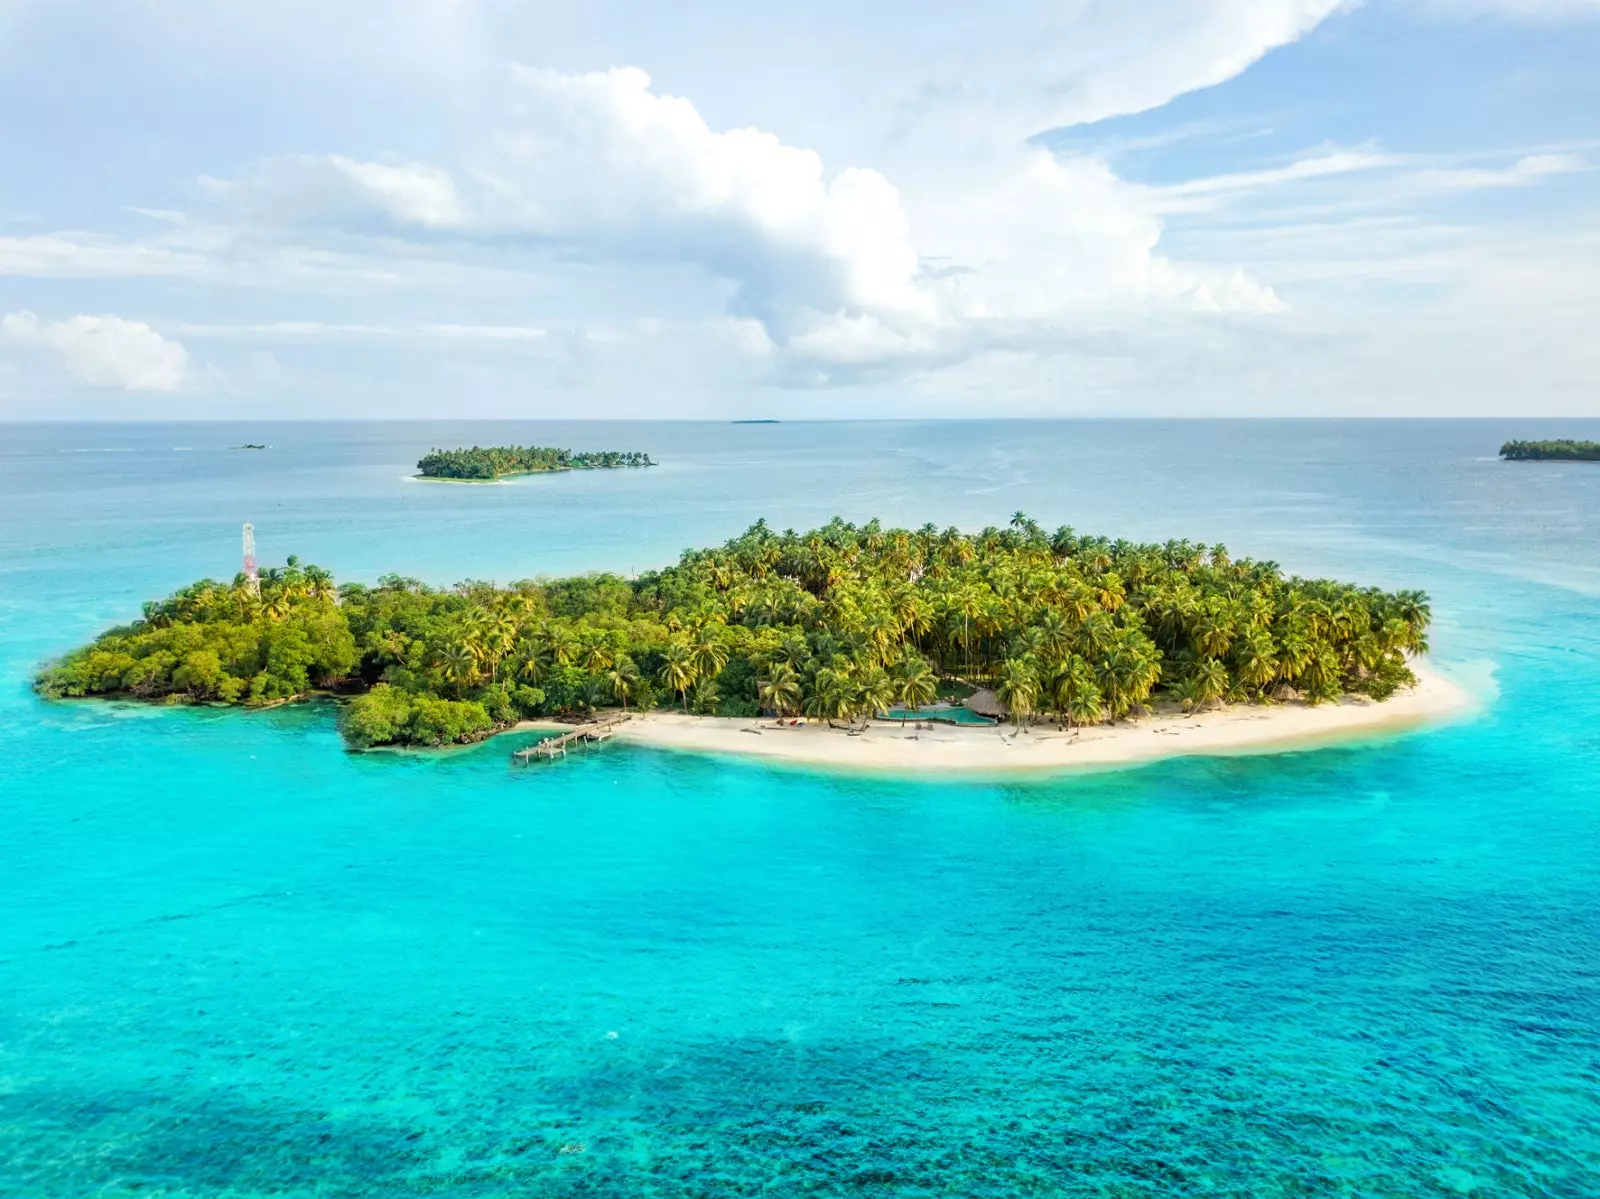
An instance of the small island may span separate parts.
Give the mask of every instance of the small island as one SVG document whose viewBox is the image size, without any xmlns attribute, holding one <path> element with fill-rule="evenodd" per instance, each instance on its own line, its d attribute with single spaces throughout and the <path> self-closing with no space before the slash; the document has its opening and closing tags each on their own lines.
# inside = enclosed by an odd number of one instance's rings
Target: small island
<svg viewBox="0 0 1600 1199">
<path fill-rule="evenodd" d="M 1600 442 L 1565 439 L 1535 441 L 1509 441 L 1503 444 L 1499 456 L 1508 461 L 1600 461 Z"/>
<path fill-rule="evenodd" d="M 628 736 L 658 745 L 768 752 L 798 728 L 906 738 L 892 753 L 940 761 L 927 720 L 952 701 L 1012 723 L 936 730 L 955 738 L 1093 737 L 1105 725 L 1127 726 L 1142 717 L 1176 720 L 1179 734 L 1208 712 L 1238 722 L 1251 743 L 1345 727 L 1351 720 L 1305 722 L 1310 710 L 1374 708 L 1417 683 L 1410 661 L 1425 652 L 1431 615 L 1426 595 L 1286 576 L 1275 563 L 1232 557 L 1224 546 L 1177 541 L 1149 545 L 1042 528 L 1019 512 L 1007 528 L 906 530 L 836 521 L 808 533 L 778 532 L 761 522 L 720 547 L 686 552 L 675 566 L 630 579 L 607 573 L 502 586 L 474 581 L 443 590 L 390 574 L 373 585 L 336 584 L 329 572 L 297 561 L 228 583 L 201 579 L 41 671 L 36 687 L 48 697 L 108 696 L 177 703 L 263 706 L 316 696 L 342 698 L 341 729 L 351 747 L 467 743 L 531 720 L 580 717 L 600 709 L 677 711 L 627 723 Z M 1272 712 L 1293 709 L 1299 721 L 1274 729 L 1258 724 Z"/>
<path fill-rule="evenodd" d="M 639 468 L 657 465 L 645 453 L 609 451 L 576 452 L 566 449 L 536 446 L 476 447 L 468 449 L 432 450 L 418 462 L 419 477 L 426 479 L 483 482 L 519 475 L 573 470 Z"/>
<path fill-rule="evenodd" d="M 266 450 L 270 448 L 268 445 L 259 443 L 247 443 L 242 445 L 231 447 L 236 450 L 246 450 L 255 451 Z"/>
</svg>

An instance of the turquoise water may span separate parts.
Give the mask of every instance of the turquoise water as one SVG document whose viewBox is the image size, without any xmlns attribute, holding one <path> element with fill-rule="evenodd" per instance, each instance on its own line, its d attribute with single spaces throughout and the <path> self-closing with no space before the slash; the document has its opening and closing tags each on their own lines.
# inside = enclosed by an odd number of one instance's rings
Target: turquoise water
<svg viewBox="0 0 1600 1199">
<path fill-rule="evenodd" d="M 673 426 L 0 426 L 0 1194 L 11 1196 L 867 1195 L 1593 1196 L 1600 1181 L 1600 467 L 1498 464 L 1492 452 L 1506 436 L 1600 436 L 1600 422 Z M 25 686 L 34 665 L 195 575 L 233 573 L 239 521 L 254 520 L 264 559 L 295 552 L 358 579 L 393 569 L 441 582 L 601 567 L 641 569 L 766 517 L 781 528 L 843 516 L 984 526 L 1021 507 L 1043 522 L 1133 537 L 1218 539 L 1291 568 L 1427 588 L 1435 596 L 1437 659 L 1486 698 L 1475 720 L 1398 740 L 1275 757 L 1175 760 L 1134 771 L 1012 783 L 896 782 L 609 746 L 543 770 L 512 767 L 506 740 L 443 756 L 345 755 L 324 708 L 257 714 L 38 703 Z M 646 449 L 657 470 L 539 477 L 496 487 L 428 488 L 402 479 L 430 445 L 514 441 Z"/>
<path fill-rule="evenodd" d="M 918 720 L 960 725 L 993 726 L 996 722 L 963 706 L 923 709 L 915 713 L 908 709 L 896 705 L 883 715 L 888 719 Z"/>
</svg>

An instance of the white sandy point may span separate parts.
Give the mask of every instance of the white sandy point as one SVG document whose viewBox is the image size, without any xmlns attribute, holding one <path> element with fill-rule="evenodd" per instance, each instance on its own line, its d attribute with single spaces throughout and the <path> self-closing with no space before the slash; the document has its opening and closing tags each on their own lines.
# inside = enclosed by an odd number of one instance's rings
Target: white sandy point
<svg viewBox="0 0 1600 1199">
<path fill-rule="evenodd" d="M 876 720 L 859 736 L 819 721 L 779 728 L 772 719 L 697 717 L 665 712 L 637 715 L 617 730 L 618 739 L 655 748 L 706 753 L 729 753 L 801 764 L 908 773 L 1047 771 L 1128 765 L 1173 756 L 1275 753 L 1399 733 L 1464 717 L 1479 707 L 1473 695 L 1434 669 L 1413 663 L 1419 684 L 1380 703 L 1355 696 L 1316 706 L 1300 703 L 1242 705 L 1196 715 L 1159 715 L 1115 725 L 1062 732 L 1054 722 L 1040 722 L 1019 736 L 1009 724 L 997 728 L 923 727 Z"/>
</svg>

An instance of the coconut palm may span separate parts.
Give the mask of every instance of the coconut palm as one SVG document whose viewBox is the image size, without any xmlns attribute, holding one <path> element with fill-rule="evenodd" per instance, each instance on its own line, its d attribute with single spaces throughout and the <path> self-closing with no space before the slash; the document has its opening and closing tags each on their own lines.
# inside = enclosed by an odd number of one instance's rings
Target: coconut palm
<svg viewBox="0 0 1600 1199">
<path fill-rule="evenodd" d="M 619 654 L 614 656 L 604 676 L 613 696 L 621 705 L 623 712 L 627 712 L 629 699 L 637 690 L 642 678 L 639 670 L 632 658 L 625 654 Z"/>
<path fill-rule="evenodd" d="M 616 653 L 605 630 L 589 629 L 580 633 L 577 639 L 578 647 L 575 662 L 588 672 L 599 674 L 609 670 L 616 657 Z"/>
<path fill-rule="evenodd" d="M 1274 653 L 1274 647 L 1269 635 L 1258 631 L 1250 634 L 1236 645 L 1236 669 L 1238 681 L 1245 686 L 1259 690 L 1266 687 L 1279 676 L 1280 664 Z"/>
<path fill-rule="evenodd" d="M 1093 668 L 1089 662 L 1075 654 L 1059 665 L 1053 676 L 1052 698 L 1065 726 L 1097 723 L 1102 717 L 1102 694 Z"/>
<path fill-rule="evenodd" d="M 305 587 L 307 596 L 315 600 L 337 600 L 337 590 L 331 572 L 314 565 L 309 565 L 304 568 Z"/>
<path fill-rule="evenodd" d="M 694 684 L 699 673 L 695 661 L 695 655 L 689 646 L 679 641 L 673 641 L 662 652 L 661 680 L 669 689 L 679 694 L 683 704 L 684 713 L 688 714 L 688 691 Z"/>
<path fill-rule="evenodd" d="M 478 659 L 468 645 L 458 641 L 446 646 L 441 655 L 441 662 L 447 675 L 454 683 L 457 699 L 461 695 L 463 686 L 470 683 L 476 676 L 478 669 Z"/>
<path fill-rule="evenodd" d="M 857 709 L 864 723 L 888 709 L 895 702 L 897 689 L 894 681 L 880 665 L 872 665 L 862 671 L 855 681 L 855 696 Z"/>
<path fill-rule="evenodd" d="M 846 675 L 831 667 L 821 667 L 815 674 L 803 705 L 806 715 L 826 719 L 831 726 L 836 719 L 848 719 L 854 711 L 855 701 L 854 688 Z"/>
<path fill-rule="evenodd" d="M 926 705 L 934 702 L 938 694 L 937 679 L 925 658 L 918 654 L 908 653 L 896 664 L 894 675 L 896 698 L 906 711 L 915 716 Z M 902 724 L 905 718 L 903 713 Z"/>
<path fill-rule="evenodd" d="M 1188 707 L 1203 708 L 1212 703 L 1221 700 L 1228 690 L 1230 683 L 1228 671 L 1222 663 L 1213 658 L 1206 658 L 1197 663 L 1187 681 L 1190 686 Z"/>
<path fill-rule="evenodd" d="M 759 705 L 781 717 L 791 714 L 799 705 L 802 693 L 800 678 L 792 666 L 781 660 L 772 663 L 768 670 L 766 678 L 757 682 Z"/>
<path fill-rule="evenodd" d="M 712 679 L 724 669 L 729 657 L 729 651 L 727 646 L 711 628 L 702 628 L 696 638 L 691 651 L 696 675 Z"/>
<path fill-rule="evenodd" d="M 1038 675 L 1031 660 L 1011 658 L 1002 663 L 996 693 L 1009 709 L 1018 729 L 1022 728 L 1025 721 L 1033 712 L 1040 689 Z"/>
</svg>

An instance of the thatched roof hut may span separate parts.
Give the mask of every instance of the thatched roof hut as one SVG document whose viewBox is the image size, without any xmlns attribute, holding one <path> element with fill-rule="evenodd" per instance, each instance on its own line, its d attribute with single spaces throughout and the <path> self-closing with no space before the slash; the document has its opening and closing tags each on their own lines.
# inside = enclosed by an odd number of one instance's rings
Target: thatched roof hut
<svg viewBox="0 0 1600 1199">
<path fill-rule="evenodd" d="M 964 701 L 964 706 L 977 714 L 995 719 L 1006 719 L 1009 715 L 1009 710 L 1000 700 L 994 691 L 985 688 L 976 691 Z"/>
</svg>

